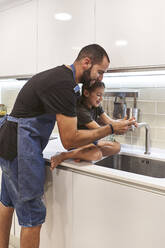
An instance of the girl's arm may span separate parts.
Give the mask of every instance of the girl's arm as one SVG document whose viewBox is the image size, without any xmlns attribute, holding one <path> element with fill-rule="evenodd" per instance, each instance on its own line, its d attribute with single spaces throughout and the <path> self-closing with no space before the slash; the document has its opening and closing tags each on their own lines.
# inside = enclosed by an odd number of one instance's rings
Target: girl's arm
<svg viewBox="0 0 165 248">
<path fill-rule="evenodd" d="M 108 124 L 112 124 L 117 121 L 111 118 L 110 118 L 105 112 L 101 114 L 100 117 L 101 122 L 105 125 Z"/>
<path fill-rule="evenodd" d="M 93 121 L 90 122 L 84 125 L 89 129 L 95 129 L 100 127 L 100 126 L 97 122 L 93 120 Z"/>
</svg>

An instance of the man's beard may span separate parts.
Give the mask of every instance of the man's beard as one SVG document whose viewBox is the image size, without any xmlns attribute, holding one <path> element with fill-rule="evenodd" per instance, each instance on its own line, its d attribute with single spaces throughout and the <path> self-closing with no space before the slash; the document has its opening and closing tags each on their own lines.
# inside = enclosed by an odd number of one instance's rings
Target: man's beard
<svg viewBox="0 0 165 248">
<path fill-rule="evenodd" d="M 90 77 L 91 73 L 92 65 L 88 70 L 84 71 L 81 77 L 80 83 L 82 83 L 82 84 L 86 82 L 90 82 L 91 80 L 91 75 Z"/>
</svg>

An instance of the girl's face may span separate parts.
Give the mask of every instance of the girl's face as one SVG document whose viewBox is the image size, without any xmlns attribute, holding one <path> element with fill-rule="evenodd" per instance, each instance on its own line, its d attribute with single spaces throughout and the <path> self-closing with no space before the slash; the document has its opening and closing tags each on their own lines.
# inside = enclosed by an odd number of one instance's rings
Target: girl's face
<svg viewBox="0 0 165 248">
<path fill-rule="evenodd" d="M 98 107 L 102 101 L 103 99 L 104 91 L 104 87 L 99 87 L 97 88 L 92 92 L 91 93 L 87 91 L 85 93 L 87 101 L 86 104 L 87 102 L 88 107 Z"/>
</svg>

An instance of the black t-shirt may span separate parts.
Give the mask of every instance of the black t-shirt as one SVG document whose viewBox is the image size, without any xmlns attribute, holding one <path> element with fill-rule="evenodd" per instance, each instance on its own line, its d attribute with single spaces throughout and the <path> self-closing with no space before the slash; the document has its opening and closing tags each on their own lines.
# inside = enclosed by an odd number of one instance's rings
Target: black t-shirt
<svg viewBox="0 0 165 248">
<path fill-rule="evenodd" d="M 35 75 L 27 82 L 21 90 L 18 95 L 12 111 L 10 115 L 14 117 L 21 118 L 26 118 L 35 117 L 44 114 L 55 114 L 60 113 L 72 117 L 76 117 L 76 109 L 77 97 L 79 96 L 79 92 L 75 93 L 74 89 L 77 85 L 74 80 L 72 71 L 64 65 L 62 65 Z M 0 156 L 8 160 L 12 160 L 17 154 L 17 123 L 6 121 L 4 125 L 0 129 Z"/>
<path fill-rule="evenodd" d="M 98 119 L 103 112 L 104 114 L 104 111 L 101 105 L 98 107 L 87 108 L 89 107 L 85 105 L 85 102 L 84 104 L 81 98 L 78 100 L 77 107 L 77 111 L 78 125 L 78 129 L 88 129 L 85 125 L 93 121 L 98 121 Z"/>
</svg>

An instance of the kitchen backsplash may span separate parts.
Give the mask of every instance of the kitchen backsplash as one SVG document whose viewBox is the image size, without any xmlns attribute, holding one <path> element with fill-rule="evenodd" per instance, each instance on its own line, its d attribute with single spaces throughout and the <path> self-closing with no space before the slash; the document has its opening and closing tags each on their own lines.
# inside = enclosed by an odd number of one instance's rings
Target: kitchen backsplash
<svg viewBox="0 0 165 248">
<path fill-rule="evenodd" d="M 165 88 L 157 88 L 159 89 L 152 88 L 148 89 L 144 88 L 146 89 L 139 89 L 139 96 L 137 102 L 137 108 L 140 109 L 139 120 L 139 122 L 144 122 L 148 123 L 151 129 L 151 147 L 165 149 L 165 97 L 163 97 L 163 95 L 165 96 Z M 130 131 L 125 135 L 120 135 L 116 136 L 116 140 L 122 143 L 126 144 L 130 144 L 144 146 L 145 132 L 145 128 L 143 127 L 139 128 L 134 131 Z M 105 98 L 103 102 L 103 107 L 109 116 L 113 118 L 114 97 L 108 97 L 110 98 Z M 133 99 L 132 101 L 127 98 L 126 99 L 127 107 L 133 107 Z"/>
<path fill-rule="evenodd" d="M 17 96 L 20 90 L 19 88 L 13 89 L 6 88 L 2 88 L 1 93 L 1 103 L 5 104 L 7 108 L 7 111 L 8 115 L 10 113 L 12 109 Z"/>
<path fill-rule="evenodd" d="M 123 76 L 124 73 L 117 76 L 110 74 L 105 77 L 106 88 L 109 88 L 110 91 L 134 91 L 134 90 L 138 91 L 137 108 L 140 109 L 139 122 L 145 122 L 149 124 L 151 133 L 151 147 L 156 148 L 165 149 L 165 72 L 154 72 L 150 73 L 146 72 L 141 74 L 140 73 L 135 75 L 127 74 Z M 116 140 L 123 144 L 130 144 L 140 146 L 144 146 L 145 138 L 145 128 L 143 127 L 141 128 L 135 129 L 135 131 L 130 131 L 124 135 L 117 135 Z M 114 97 L 110 97 L 108 98 L 104 98 L 103 105 L 105 111 L 113 118 Z M 126 98 L 127 107 L 133 107 L 133 98 Z"/>
</svg>

